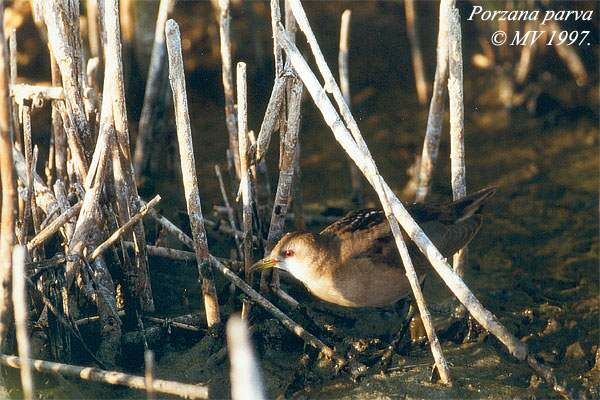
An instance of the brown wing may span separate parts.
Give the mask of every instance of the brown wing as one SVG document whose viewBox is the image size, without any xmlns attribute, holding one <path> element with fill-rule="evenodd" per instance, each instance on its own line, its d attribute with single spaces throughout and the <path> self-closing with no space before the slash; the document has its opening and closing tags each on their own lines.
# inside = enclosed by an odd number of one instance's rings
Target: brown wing
<svg viewBox="0 0 600 400">
<path fill-rule="evenodd" d="M 382 210 L 376 209 L 366 209 L 352 212 L 325 228 L 319 233 L 321 238 L 339 246 L 339 254 L 340 262 L 342 263 L 367 251 L 377 251 L 377 248 L 388 242 L 391 237 L 391 232 L 386 218 Z"/>
<path fill-rule="evenodd" d="M 436 220 L 421 223 L 421 227 L 444 257 L 449 257 L 470 242 L 481 226 L 482 219 L 480 215 L 474 215 L 464 220 L 451 224 L 446 224 Z"/>
<path fill-rule="evenodd" d="M 326 227 L 319 235 L 325 240 L 329 241 L 331 245 L 339 248 L 339 257 L 341 265 L 351 258 L 369 257 L 376 263 L 380 262 L 390 265 L 400 265 L 400 261 L 389 225 L 383 211 L 379 209 L 367 209 L 349 213 L 343 218 Z M 481 224 L 481 217 L 479 213 L 482 204 L 495 192 L 496 188 L 488 188 L 472 194 L 458 201 L 443 205 L 415 204 L 409 206 L 408 210 L 413 217 L 444 256 L 449 257 L 468 243 L 477 232 Z M 415 245 L 411 243 L 406 234 L 403 234 L 413 257 L 419 257 L 421 265 L 423 260 Z"/>
</svg>

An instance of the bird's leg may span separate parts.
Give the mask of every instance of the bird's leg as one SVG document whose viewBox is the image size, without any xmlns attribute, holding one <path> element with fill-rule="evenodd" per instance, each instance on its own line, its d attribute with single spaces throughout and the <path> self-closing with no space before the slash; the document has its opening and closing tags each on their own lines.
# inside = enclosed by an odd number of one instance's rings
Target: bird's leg
<svg viewBox="0 0 600 400">
<path fill-rule="evenodd" d="M 484 331 L 480 324 L 469 315 L 467 319 L 467 332 L 464 338 L 463 343 L 471 342 L 473 341 L 477 341 L 481 335 Z"/>
<path fill-rule="evenodd" d="M 411 300 L 407 314 L 399 331 L 394 337 L 390 343 L 384 350 L 379 362 L 380 366 L 380 370 L 383 372 L 387 371 L 390 365 L 392 357 L 396 351 L 401 342 L 405 336 L 408 330 L 412 320 L 416 313 L 416 309 L 413 305 Z"/>
</svg>

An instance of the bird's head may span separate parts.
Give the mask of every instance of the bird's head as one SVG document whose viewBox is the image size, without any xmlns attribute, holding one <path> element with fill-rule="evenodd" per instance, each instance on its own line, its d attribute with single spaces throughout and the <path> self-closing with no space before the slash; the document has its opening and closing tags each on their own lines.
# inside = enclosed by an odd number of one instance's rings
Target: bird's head
<svg viewBox="0 0 600 400">
<path fill-rule="evenodd" d="M 303 282 L 308 280 L 319 264 L 319 245 L 315 234 L 307 232 L 293 232 L 284 235 L 273 249 L 269 255 L 256 263 L 251 267 L 250 272 L 275 268 L 288 272 L 297 279 Z"/>
</svg>

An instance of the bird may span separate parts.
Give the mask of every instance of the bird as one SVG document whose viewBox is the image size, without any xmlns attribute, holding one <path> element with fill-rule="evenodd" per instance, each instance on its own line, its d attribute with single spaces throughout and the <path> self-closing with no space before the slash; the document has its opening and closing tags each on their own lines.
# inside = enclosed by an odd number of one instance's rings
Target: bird
<svg viewBox="0 0 600 400">
<path fill-rule="evenodd" d="M 250 272 L 275 268 L 286 272 L 302 283 L 313 296 L 327 303 L 349 308 L 384 307 L 410 296 L 411 290 L 390 227 L 383 210 L 371 208 L 351 212 L 328 226 L 318 233 L 298 231 L 285 234 L 273 248 L 269 255 L 251 266 Z M 447 204 L 414 203 L 408 206 L 407 210 L 435 245 L 444 257 L 449 257 L 469 243 L 482 225 L 481 207 L 496 191 L 497 187 L 489 187 Z M 413 243 L 406 243 L 421 283 L 426 275 L 429 264 L 426 258 Z M 405 241 L 408 236 L 402 231 Z"/>
</svg>

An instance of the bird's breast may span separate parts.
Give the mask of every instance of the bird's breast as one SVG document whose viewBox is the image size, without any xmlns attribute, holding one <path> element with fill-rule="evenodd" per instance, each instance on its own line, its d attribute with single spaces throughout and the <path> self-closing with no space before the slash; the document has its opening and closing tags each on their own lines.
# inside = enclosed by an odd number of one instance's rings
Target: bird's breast
<svg viewBox="0 0 600 400">
<path fill-rule="evenodd" d="M 374 265 L 368 260 L 355 260 L 352 266 L 341 268 L 329 275 L 322 276 L 310 282 L 304 282 L 307 289 L 315 296 L 324 301 L 346 307 L 382 307 L 392 304 L 409 295 L 410 287 L 402 268 Z"/>
</svg>

